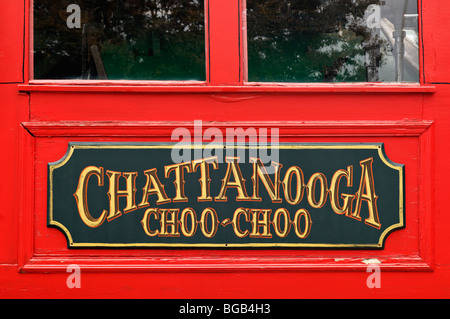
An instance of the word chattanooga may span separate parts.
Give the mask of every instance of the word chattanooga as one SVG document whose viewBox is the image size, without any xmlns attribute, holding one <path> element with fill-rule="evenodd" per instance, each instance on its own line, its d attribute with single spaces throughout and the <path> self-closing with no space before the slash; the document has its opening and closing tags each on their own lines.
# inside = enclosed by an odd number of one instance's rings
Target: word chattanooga
<svg viewBox="0 0 450 319">
<path fill-rule="evenodd" d="M 224 163 L 220 163 L 216 155 L 205 158 L 164 166 L 164 177 L 154 167 L 140 172 L 123 172 L 106 170 L 102 167 L 92 166 L 85 167 L 80 174 L 77 188 L 74 194 L 79 214 L 84 224 L 92 228 L 99 227 L 106 222 L 110 222 L 139 209 L 145 209 L 141 223 L 145 234 L 151 237 L 191 237 L 195 235 L 210 238 L 215 236 L 220 227 L 231 227 L 238 238 L 271 238 L 275 236 L 282 238 L 293 232 L 301 239 L 308 237 L 312 224 L 311 215 L 305 207 L 307 203 L 313 209 L 322 208 L 328 201 L 334 213 L 360 221 L 373 228 L 380 229 L 381 225 L 379 220 L 372 165 L 373 157 L 359 161 L 361 176 L 359 181 L 354 181 L 354 166 L 335 171 L 331 177 L 319 172 L 312 174 L 306 182 L 302 169 L 298 166 L 283 167 L 281 163 L 272 162 L 274 174 L 268 174 L 260 158 L 251 157 L 248 163 L 242 164 L 239 157 L 225 157 Z M 87 197 L 89 187 L 99 188 L 109 199 L 109 209 L 94 212 L 90 211 Z M 239 208 L 233 208 L 234 212 L 223 212 L 214 210 L 214 202 L 231 202 L 239 202 Z M 264 198 L 266 202 L 278 203 L 278 207 L 285 204 L 287 208 L 268 209 L 252 207 L 255 202 L 261 202 Z M 195 174 L 195 183 L 185 188 L 186 174 Z M 211 175 L 212 170 L 218 170 L 225 173 L 220 180 L 212 180 Z M 353 182 L 359 182 L 359 189 L 353 193 L 344 190 L 353 186 Z M 176 203 L 189 203 L 190 207 L 182 209 L 176 207 Z M 195 212 L 195 202 L 202 202 L 203 208 Z M 142 185 L 136 185 L 137 174 L 142 174 Z M 367 205 L 363 218 L 360 214 L 362 205 Z M 249 165 L 245 171 L 247 176 L 243 176 L 242 165 Z M 221 187 L 215 187 L 216 193 L 212 193 L 212 184 Z M 122 207 L 119 207 L 119 200 L 122 196 Z M 104 186 L 106 178 L 110 184 Z M 191 195 L 195 189 L 197 195 Z M 174 194 L 170 198 L 167 193 Z M 219 170 L 220 165 L 226 166 Z M 147 179 L 144 185 L 144 175 Z M 120 190 L 118 184 L 122 182 Z"/>
</svg>

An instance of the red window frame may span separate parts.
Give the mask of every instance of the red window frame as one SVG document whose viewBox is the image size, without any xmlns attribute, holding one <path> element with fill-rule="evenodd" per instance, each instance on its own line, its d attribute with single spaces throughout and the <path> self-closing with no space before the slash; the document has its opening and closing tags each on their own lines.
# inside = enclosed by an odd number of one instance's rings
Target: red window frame
<svg viewBox="0 0 450 319">
<path fill-rule="evenodd" d="M 28 92 L 35 91 L 96 91 L 115 92 L 119 91 L 134 92 L 157 91 L 165 92 L 176 91 L 202 92 L 206 91 L 231 92 L 370 92 L 433 92 L 435 88 L 424 85 L 423 62 L 419 66 L 419 83 L 372 83 L 368 82 L 354 83 L 279 83 L 247 82 L 247 28 L 245 0 L 234 0 L 230 1 L 220 0 L 214 1 L 204 0 L 205 31 L 206 81 L 155 81 L 119 80 L 34 80 L 32 76 L 33 72 L 33 30 L 32 23 L 33 19 L 32 0 L 26 0 L 31 9 L 26 26 L 28 30 L 27 35 L 29 40 L 26 58 L 27 63 L 25 72 L 27 85 L 21 86 L 20 90 Z M 421 25 L 419 22 L 419 57 L 423 56 L 422 48 L 423 46 Z M 421 15 L 421 0 L 418 0 L 419 18 Z"/>
</svg>

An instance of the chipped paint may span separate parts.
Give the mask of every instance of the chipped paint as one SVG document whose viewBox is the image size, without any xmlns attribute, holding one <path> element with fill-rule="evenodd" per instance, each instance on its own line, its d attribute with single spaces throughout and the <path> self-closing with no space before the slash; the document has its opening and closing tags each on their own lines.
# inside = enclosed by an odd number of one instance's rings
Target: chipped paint
<svg viewBox="0 0 450 319">
<path fill-rule="evenodd" d="M 363 259 L 363 261 L 362 262 L 366 264 L 381 264 L 381 261 L 376 258 L 373 258 L 369 259 Z"/>
</svg>

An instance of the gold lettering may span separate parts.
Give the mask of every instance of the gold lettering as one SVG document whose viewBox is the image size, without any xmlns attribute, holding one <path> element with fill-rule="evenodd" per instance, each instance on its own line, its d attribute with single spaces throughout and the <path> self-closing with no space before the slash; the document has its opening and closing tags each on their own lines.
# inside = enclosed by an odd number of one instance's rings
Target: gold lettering
<svg viewBox="0 0 450 319">
<path fill-rule="evenodd" d="M 160 219 L 160 232 L 158 236 L 163 237 L 179 237 L 180 235 L 179 231 L 178 230 L 178 217 L 179 209 L 159 209 Z M 171 230 L 169 233 L 168 230 L 169 226 Z M 169 216 L 170 214 L 170 218 L 169 220 Z"/>
<path fill-rule="evenodd" d="M 183 162 L 184 163 L 175 164 L 167 166 L 165 166 L 165 177 L 168 178 L 171 172 L 175 170 L 175 179 L 173 183 L 174 183 L 176 191 L 176 194 L 174 198 L 173 197 L 173 202 L 185 202 L 189 199 L 185 196 L 184 187 L 185 182 L 184 177 L 184 170 L 185 168 L 188 173 L 191 173 L 192 169 L 191 162 L 187 163 Z"/>
<path fill-rule="evenodd" d="M 157 175 L 157 169 L 154 168 L 144 171 L 145 176 L 146 174 L 147 180 L 146 184 L 143 188 L 143 194 L 142 201 L 139 205 L 139 209 L 150 205 L 148 201 L 148 196 L 152 194 L 156 194 L 158 196 L 158 200 L 156 201 L 157 205 L 167 203 L 171 201 L 166 194 L 164 190 L 164 185 L 162 185 Z"/>
<path fill-rule="evenodd" d="M 270 220 L 269 222 L 270 215 L 272 211 L 271 209 L 250 209 L 252 216 L 251 225 L 252 223 L 252 232 L 250 233 L 250 237 L 255 238 L 272 238 L 272 234 L 270 232 Z M 260 231 L 260 227 L 262 227 L 263 231 L 261 233 Z M 262 219 L 260 219 L 261 214 L 262 215 Z"/>
<path fill-rule="evenodd" d="M 339 197 L 339 187 L 340 181 L 344 176 L 347 180 L 347 187 L 353 187 L 353 166 L 348 166 L 346 170 L 340 170 L 336 171 L 332 178 L 330 186 L 330 200 L 332 208 L 336 214 L 350 214 L 351 212 L 353 200 L 355 197 L 355 195 L 343 194 Z M 340 205 L 339 200 L 340 197 L 345 200 L 343 206 Z"/>
<path fill-rule="evenodd" d="M 378 197 L 375 193 L 374 181 L 372 168 L 373 158 L 369 158 L 360 162 L 361 168 L 362 166 L 362 171 L 359 189 L 356 194 L 356 201 L 355 210 L 348 216 L 356 219 L 361 221 L 360 212 L 363 199 L 368 205 L 369 217 L 364 220 L 366 224 L 375 228 L 380 229 L 381 225 L 379 221 L 377 206 L 376 202 L 377 202 Z"/>
<path fill-rule="evenodd" d="M 112 171 L 107 170 L 106 174 L 109 178 L 109 189 L 108 194 L 110 202 L 110 209 L 108 217 L 107 216 L 108 221 L 112 220 L 122 215 L 122 213 L 119 209 L 119 197 L 125 196 L 127 201 L 127 205 L 122 212 L 127 213 L 136 210 L 137 208 L 135 201 L 135 192 L 136 194 L 135 181 L 137 176 L 137 172 L 124 173 Z M 126 190 L 119 190 L 119 178 L 123 175 L 126 179 Z"/>
<path fill-rule="evenodd" d="M 253 173 L 252 177 L 253 185 L 253 193 L 252 200 L 260 201 L 263 200 L 259 196 L 259 180 L 260 178 L 267 191 L 273 203 L 278 203 L 282 201 L 279 195 L 280 176 L 280 172 L 282 165 L 278 163 L 272 162 L 272 167 L 273 165 L 275 171 L 274 176 L 274 183 L 270 178 L 265 167 L 259 158 L 250 158 L 250 160 L 253 164 Z"/>
<path fill-rule="evenodd" d="M 309 212 L 305 209 L 299 209 L 296 213 L 294 219 L 292 222 L 293 226 L 294 224 L 294 229 L 297 236 L 302 239 L 306 238 L 309 235 L 311 228 L 312 221 Z M 302 231 L 301 227 L 301 222 L 302 216 L 305 221 L 305 222 L 304 226 Z"/>
<path fill-rule="evenodd" d="M 196 160 L 192 162 L 193 169 L 194 173 L 199 165 L 200 165 L 201 176 L 199 180 L 201 188 L 201 196 L 197 197 L 198 201 L 202 202 L 203 201 L 212 201 L 212 197 L 210 193 L 210 183 L 211 181 L 209 172 L 209 165 L 207 165 L 212 163 L 213 169 L 218 169 L 218 159 L 215 155 L 214 157 L 205 158 L 205 159 Z"/>
<path fill-rule="evenodd" d="M 280 208 L 275 211 L 275 212 L 273 216 L 272 223 L 273 224 L 276 235 L 282 238 L 286 237 L 290 230 L 291 225 L 290 220 L 290 216 L 288 210 L 284 208 Z M 282 230 L 280 229 L 281 225 L 281 217 L 283 217 L 284 221 L 284 229 Z"/>
<path fill-rule="evenodd" d="M 179 222 L 181 227 L 181 231 L 185 237 L 191 237 L 195 234 L 197 227 L 197 219 L 195 211 L 192 208 L 188 207 L 183 210 L 181 214 Z M 188 216 L 190 217 L 191 221 L 191 228 L 189 231 L 187 228 L 187 220 Z"/>
<path fill-rule="evenodd" d="M 282 182 L 283 187 L 284 191 L 284 195 L 287 202 L 292 205 L 296 205 L 301 202 L 304 192 L 305 187 L 304 182 L 304 176 L 302 170 L 296 166 L 291 166 L 286 172 L 286 174 Z M 292 198 L 292 177 L 294 174 L 296 177 L 296 187 L 295 198 Z"/>
<path fill-rule="evenodd" d="M 98 180 L 98 186 L 103 186 L 104 182 L 103 168 L 101 167 L 90 166 L 83 169 L 80 175 L 78 185 L 75 193 L 73 194 L 75 197 L 79 214 L 83 222 L 88 226 L 92 228 L 95 228 L 101 225 L 104 221 L 108 213 L 105 209 L 98 218 L 95 218 L 90 214 L 87 201 L 87 192 L 89 179 L 92 175 L 96 175 Z"/>
<path fill-rule="evenodd" d="M 243 233 L 240 227 L 240 215 L 244 214 L 248 223 L 249 219 L 248 210 L 249 209 L 239 208 L 235 210 L 233 217 L 232 223 L 234 231 L 237 237 L 241 238 L 246 237 L 249 233 L 248 229 L 247 231 L 246 229 Z"/>
<path fill-rule="evenodd" d="M 148 208 L 150 209 L 147 209 L 142 220 L 141 221 L 144 231 L 148 236 L 153 237 L 157 236 L 159 232 L 158 230 L 152 231 L 150 228 L 150 215 L 154 215 L 156 220 L 157 219 L 158 219 L 157 209 L 153 208 Z"/>
<path fill-rule="evenodd" d="M 308 192 L 308 196 L 307 194 L 309 204 L 314 208 L 320 208 L 324 206 L 326 202 L 328 192 L 327 187 L 327 181 L 325 175 L 321 173 L 314 173 L 311 177 L 307 185 Z M 315 197 L 316 186 L 316 182 L 320 180 L 320 196 L 318 201 L 317 202 Z"/>
<path fill-rule="evenodd" d="M 216 211 L 212 208 L 205 208 L 202 213 L 200 222 L 201 230 L 205 237 L 210 238 L 214 237 L 217 231 L 219 223 L 218 218 Z M 208 226 L 208 216 L 210 216 L 211 220 L 211 228 L 209 231 Z"/>
<path fill-rule="evenodd" d="M 221 189 L 218 196 L 214 197 L 216 201 L 227 201 L 226 192 L 229 187 L 233 187 L 237 189 L 238 195 L 236 198 L 237 201 L 241 201 L 250 200 L 250 196 L 249 198 L 245 187 L 245 180 L 242 176 L 242 174 L 238 163 L 241 158 L 235 157 L 226 157 L 225 160 L 228 164 L 227 169 L 225 176 L 222 180 L 222 184 Z M 230 182 L 231 173 L 233 172 L 234 182 Z"/>
</svg>

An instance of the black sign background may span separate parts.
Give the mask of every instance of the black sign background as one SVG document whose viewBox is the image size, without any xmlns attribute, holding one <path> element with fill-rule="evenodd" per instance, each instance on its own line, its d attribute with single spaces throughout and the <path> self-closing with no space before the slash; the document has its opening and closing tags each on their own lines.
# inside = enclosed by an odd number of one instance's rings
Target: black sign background
<svg viewBox="0 0 450 319">
<path fill-rule="evenodd" d="M 306 184 L 313 173 L 321 172 L 325 175 L 329 184 L 334 173 L 338 170 L 353 166 L 353 187 L 347 187 L 345 182 L 340 183 L 340 193 L 355 194 L 360 186 L 361 170 L 360 161 L 373 157 L 374 184 L 381 227 L 377 229 L 364 223 L 364 219 L 368 217 L 368 205 L 363 202 L 360 214 L 362 221 L 335 213 L 331 207 L 329 198 L 323 207 L 317 209 L 310 206 L 305 195 L 298 205 L 290 205 L 281 195 L 282 203 L 273 203 L 264 188 L 260 185 L 261 201 L 236 201 L 237 191 L 231 187 L 227 191 L 228 202 L 208 201 L 199 203 L 196 196 L 200 196 L 199 172 L 185 173 L 185 192 L 189 202 L 156 204 L 156 195 L 149 195 L 150 208 L 179 208 L 180 212 L 187 207 L 194 208 L 198 219 L 205 208 L 211 207 L 217 212 L 218 220 L 232 219 L 235 211 L 239 207 L 277 210 L 282 207 L 288 210 L 292 219 L 297 210 L 303 208 L 308 211 L 312 222 L 310 232 L 306 238 L 299 238 L 292 229 L 284 239 L 272 233 L 272 238 L 237 237 L 231 225 L 219 225 L 214 237 L 206 238 L 198 228 L 193 237 L 150 237 L 144 232 L 141 222 L 147 207 L 130 212 L 94 228 L 90 228 L 81 220 L 74 196 L 81 171 L 88 166 L 102 167 L 106 170 L 122 172 L 137 172 L 136 185 L 136 202 L 140 202 L 146 178 L 142 171 L 157 167 L 158 176 L 169 198 L 176 196 L 172 176 L 164 178 L 164 166 L 173 164 L 171 153 L 174 144 L 136 143 L 131 144 L 117 143 L 70 143 L 66 156 L 56 163 L 49 163 L 49 200 L 48 225 L 61 229 L 67 237 L 68 247 L 242 247 L 350 248 L 383 248 L 386 237 L 392 230 L 404 228 L 403 191 L 404 166 L 393 163 L 385 156 L 382 144 L 281 144 L 279 150 L 279 161 L 282 165 L 281 180 L 289 167 L 297 166 L 302 169 Z M 89 182 L 87 196 L 90 213 L 94 216 L 109 208 L 108 179 L 105 173 L 103 186 L 98 186 L 96 178 Z M 210 169 L 211 191 L 213 199 L 219 192 L 228 165 L 222 160 L 217 170 Z M 250 197 L 251 197 L 253 165 L 242 159 L 239 165 Z M 251 224 L 245 222 L 242 217 L 240 228 L 251 230 Z M 158 229 L 159 221 L 152 220 L 151 229 Z M 125 205 L 125 198 L 121 197 L 119 202 L 121 210 Z M 124 189 L 125 185 L 122 180 L 119 188 Z"/>
</svg>

